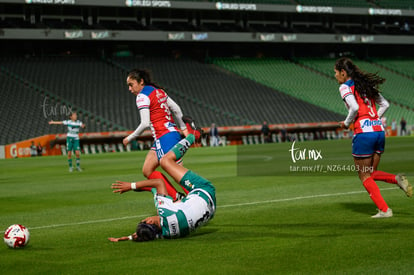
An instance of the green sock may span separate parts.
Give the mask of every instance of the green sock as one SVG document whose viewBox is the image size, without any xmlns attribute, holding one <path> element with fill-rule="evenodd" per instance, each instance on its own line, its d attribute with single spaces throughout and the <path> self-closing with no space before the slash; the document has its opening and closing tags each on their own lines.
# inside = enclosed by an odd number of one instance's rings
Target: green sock
<svg viewBox="0 0 414 275">
<path fill-rule="evenodd" d="M 76 167 L 78 167 L 79 169 L 80 165 L 80 158 L 76 158 Z"/>
<path fill-rule="evenodd" d="M 195 141 L 195 138 L 193 134 L 189 134 L 188 136 L 177 143 L 172 149 L 176 157 L 176 160 L 178 160 L 182 157 Z"/>
<path fill-rule="evenodd" d="M 69 168 L 72 168 L 72 159 L 68 159 Z"/>
</svg>

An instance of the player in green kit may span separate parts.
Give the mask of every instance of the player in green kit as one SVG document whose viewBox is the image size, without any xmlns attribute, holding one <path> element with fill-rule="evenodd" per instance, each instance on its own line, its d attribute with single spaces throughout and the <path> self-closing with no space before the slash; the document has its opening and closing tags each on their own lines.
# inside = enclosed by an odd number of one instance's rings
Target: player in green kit
<svg viewBox="0 0 414 275">
<path fill-rule="evenodd" d="M 123 193 L 131 190 L 140 191 L 141 188 L 146 188 L 151 187 L 154 195 L 154 200 L 158 215 L 147 218 L 140 222 L 135 233 L 129 236 L 117 238 L 109 238 L 110 241 L 115 242 L 126 240 L 145 241 L 153 240 L 159 238 L 165 238 L 169 239 L 174 238 L 184 237 L 188 235 L 199 227 L 205 224 L 214 217 L 216 206 L 215 187 L 207 180 L 199 176 L 191 171 L 176 163 L 176 160 L 182 157 L 195 140 L 194 135 L 190 134 L 174 146 L 160 161 L 161 167 L 177 182 L 186 188 L 189 192 L 187 196 L 180 201 L 174 202 L 165 185 L 164 181 L 157 179 L 153 179 L 136 182 L 124 182 L 118 181 L 112 184 L 113 193 Z"/>
<path fill-rule="evenodd" d="M 76 168 L 80 173 L 82 170 L 80 167 L 80 149 L 79 134 L 80 128 L 85 128 L 85 124 L 78 120 L 77 119 L 77 112 L 73 112 L 69 115 L 70 120 L 58 121 L 52 121 L 54 120 L 49 121 L 49 125 L 65 125 L 68 127 L 67 138 L 67 143 L 66 143 L 68 155 L 69 172 L 73 172 L 72 157 L 72 151 L 75 151 L 76 159 Z"/>
</svg>

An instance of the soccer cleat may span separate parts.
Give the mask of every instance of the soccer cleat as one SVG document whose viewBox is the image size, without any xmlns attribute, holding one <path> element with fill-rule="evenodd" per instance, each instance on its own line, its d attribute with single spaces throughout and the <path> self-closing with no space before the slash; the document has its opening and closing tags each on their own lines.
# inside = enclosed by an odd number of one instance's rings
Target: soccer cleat
<svg viewBox="0 0 414 275">
<path fill-rule="evenodd" d="M 71 173 L 73 172 L 73 168 L 71 166 L 69 169 L 70 174 Z"/>
<path fill-rule="evenodd" d="M 407 197 L 412 197 L 413 193 L 413 189 L 411 185 L 408 181 L 405 175 L 403 174 L 397 174 L 396 177 L 397 183 L 400 188 L 406 193 Z"/>
<path fill-rule="evenodd" d="M 393 213 L 391 208 L 388 208 L 386 212 L 384 212 L 380 210 L 379 209 L 377 214 L 372 216 L 372 218 L 389 218 L 393 216 Z"/>
<path fill-rule="evenodd" d="M 82 169 L 80 167 L 76 167 L 76 168 L 78 172 L 82 172 Z"/>
<path fill-rule="evenodd" d="M 200 139 L 203 133 L 203 131 L 200 127 L 196 127 L 196 126 L 193 119 L 189 116 L 183 116 L 182 119 L 184 122 L 189 133 L 194 135 L 195 136 L 195 140 L 197 143 Z"/>
</svg>

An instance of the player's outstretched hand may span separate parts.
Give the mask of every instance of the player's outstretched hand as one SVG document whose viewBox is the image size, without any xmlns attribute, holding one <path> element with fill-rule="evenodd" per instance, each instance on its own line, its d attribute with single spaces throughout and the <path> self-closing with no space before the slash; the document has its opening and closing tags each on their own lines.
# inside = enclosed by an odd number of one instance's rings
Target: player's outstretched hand
<svg viewBox="0 0 414 275">
<path fill-rule="evenodd" d="M 129 142 L 128 138 L 127 137 L 123 139 L 123 145 L 127 146 Z"/>
<path fill-rule="evenodd" d="M 53 124 L 54 121 L 52 120 L 48 122 L 49 125 Z"/>
<path fill-rule="evenodd" d="M 113 193 L 118 193 L 123 194 L 121 193 L 127 192 L 131 190 L 131 183 L 129 182 L 116 181 L 116 183 L 113 183 L 111 187 L 111 189 L 114 189 Z"/>
<path fill-rule="evenodd" d="M 119 240 L 119 238 L 117 238 L 109 237 L 108 240 L 112 242 L 118 242 Z"/>
</svg>

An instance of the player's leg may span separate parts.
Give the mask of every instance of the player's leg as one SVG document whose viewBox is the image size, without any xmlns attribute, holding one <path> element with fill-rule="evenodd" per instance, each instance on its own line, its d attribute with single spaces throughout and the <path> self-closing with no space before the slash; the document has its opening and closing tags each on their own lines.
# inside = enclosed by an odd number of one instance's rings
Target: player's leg
<svg viewBox="0 0 414 275">
<path fill-rule="evenodd" d="M 67 155 L 68 159 L 67 158 L 69 167 L 69 172 L 72 172 L 73 171 L 72 156 L 72 151 L 67 151 Z"/>
<path fill-rule="evenodd" d="M 193 134 L 189 134 L 186 138 L 183 139 L 179 142 L 161 159 L 160 163 L 162 168 L 178 183 L 180 182 L 182 178 L 188 170 L 182 166 L 176 163 L 176 160 L 182 158 L 187 151 L 195 141 L 195 138 Z"/>
<path fill-rule="evenodd" d="M 372 162 L 372 157 L 364 158 L 354 158 L 355 165 L 358 169 L 358 175 L 363 184 L 363 185 L 369 194 L 372 200 L 380 211 L 377 215 L 372 217 L 392 217 L 392 210 L 388 206 L 381 194 L 379 187 L 371 176 Z"/>
<path fill-rule="evenodd" d="M 143 175 L 147 178 L 151 177 L 150 176 L 156 169 L 159 165 L 158 159 L 156 154 L 155 150 L 150 150 L 147 154 L 143 165 L 142 170 Z"/>
<path fill-rule="evenodd" d="M 382 196 L 379 188 L 375 181 L 371 176 L 374 168 L 374 156 L 377 138 L 375 133 L 361 133 L 354 136 L 352 146 L 352 154 L 354 157 L 354 162 L 360 179 L 371 198 L 379 210 L 378 214 L 374 216 L 375 218 L 390 217 L 392 216 L 392 210 L 388 206 Z"/>
<path fill-rule="evenodd" d="M 66 144 L 67 150 L 68 163 L 69 167 L 69 172 L 72 172 L 73 170 L 72 158 L 73 142 L 72 138 L 68 137 L 67 140 Z"/>
<path fill-rule="evenodd" d="M 160 161 L 164 156 L 167 153 L 182 139 L 181 135 L 177 132 L 171 132 L 164 135 L 155 141 L 153 147 L 155 148 L 158 161 Z M 180 185 L 185 194 L 177 192 L 168 179 L 165 175 L 156 171 L 151 174 L 152 177 L 163 179 L 169 191 L 171 197 L 175 200 L 180 199 L 189 193 L 187 189 Z M 176 163 L 181 164 L 182 162 L 182 156 L 176 160 Z"/>
<path fill-rule="evenodd" d="M 371 177 L 375 180 L 383 181 L 388 183 L 397 184 L 396 175 L 382 171 L 377 170 L 377 168 L 379 164 L 381 156 L 381 154 L 375 153 L 373 157 L 373 171 L 371 175 Z"/>
<path fill-rule="evenodd" d="M 161 179 L 164 183 L 166 187 L 167 191 L 168 194 L 175 200 L 179 199 L 182 197 L 180 193 L 176 190 L 170 182 L 167 177 L 160 172 L 155 170 L 159 165 L 158 158 L 156 154 L 156 151 L 152 150 L 150 150 L 147 154 L 143 167 L 143 175 L 149 179 Z M 141 188 L 141 191 L 151 191 L 151 188 Z"/>
<path fill-rule="evenodd" d="M 80 143 L 79 139 L 75 139 L 73 140 L 75 153 L 76 159 L 76 169 L 81 172 L 82 171 L 80 167 Z"/>
<path fill-rule="evenodd" d="M 397 175 L 381 171 L 376 170 L 380 159 L 380 155 L 378 154 L 374 154 L 374 170 L 371 176 L 374 180 L 384 181 L 385 182 L 393 184 L 397 184 L 405 193 L 408 197 L 412 197 L 413 193 L 413 189 L 411 185 L 408 181 L 404 174 L 397 174 Z"/>
<path fill-rule="evenodd" d="M 173 198 L 174 201 L 177 200 L 181 199 L 184 195 L 178 192 L 165 175 L 159 171 L 154 171 L 150 176 L 148 179 L 161 179 L 164 183 L 166 189 L 169 196 Z M 151 188 L 143 188 L 145 189 L 140 189 L 143 191 L 151 191 Z"/>
</svg>

